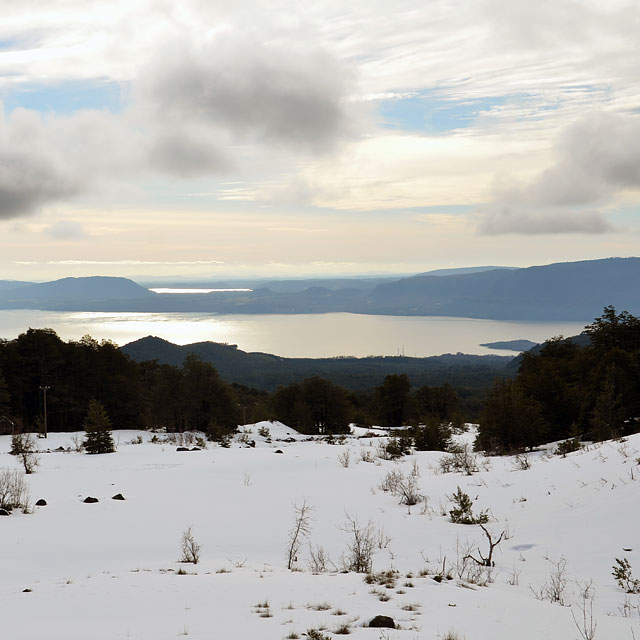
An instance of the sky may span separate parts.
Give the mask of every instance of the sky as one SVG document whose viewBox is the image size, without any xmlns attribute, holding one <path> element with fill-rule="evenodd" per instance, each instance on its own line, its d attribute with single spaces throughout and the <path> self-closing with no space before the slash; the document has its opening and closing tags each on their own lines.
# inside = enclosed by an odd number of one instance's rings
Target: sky
<svg viewBox="0 0 640 640">
<path fill-rule="evenodd" d="M 634 1 L 542 0 L 406 0 L 393 6 L 388 0 L 321 0 L 311 3 L 285 1 L 149 0 L 0 0 L 0 279 L 45 280 L 86 274 L 199 278 L 404 273 L 483 264 L 514 266 L 640 254 L 640 4 Z"/>
</svg>

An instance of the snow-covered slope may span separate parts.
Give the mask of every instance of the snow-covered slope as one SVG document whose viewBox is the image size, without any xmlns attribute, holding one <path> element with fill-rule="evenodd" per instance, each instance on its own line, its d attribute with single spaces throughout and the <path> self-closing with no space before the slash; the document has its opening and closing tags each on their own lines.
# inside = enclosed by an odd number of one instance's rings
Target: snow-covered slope
<svg viewBox="0 0 640 640">
<path fill-rule="evenodd" d="M 514 458 L 490 458 L 473 476 L 439 472 L 440 452 L 419 452 L 396 462 L 375 457 L 381 438 L 348 438 L 341 445 L 311 440 L 276 422 L 247 426 L 229 449 L 211 445 L 200 451 L 176 451 L 176 444 L 145 432 L 116 432 L 117 453 L 93 456 L 73 451 L 41 453 L 38 473 L 26 477 L 33 502 L 44 497 L 48 505 L 0 519 L 0 637 L 15 640 L 72 640 L 130 638 L 157 640 L 174 637 L 280 639 L 320 628 L 329 637 L 346 624 L 354 638 L 388 639 L 443 638 L 451 631 L 467 640 L 502 640 L 581 639 L 571 613 L 582 623 L 582 590 L 592 580 L 588 593 L 597 625 L 595 640 L 632 640 L 632 628 L 640 639 L 639 596 L 624 594 L 611 575 L 615 558 L 626 557 L 640 577 L 640 436 L 587 448 L 562 458 L 543 451 L 529 455 L 530 469 L 522 470 Z M 458 486 L 472 497 L 475 514 L 487 509 L 490 518 L 486 527 L 495 540 L 503 530 L 507 534 L 494 553 L 495 566 L 488 572 L 462 557 L 488 551 L 485 535 L 479 526 L 453 524 L 448 517 L 451 495 Z M 397 571 L 387 586 L 367 583 L 362 574 L 340 572 L 353 540 L 348 520 L 370 530 L 374 542 L 373 571 Z M 393 470 L 415 475 L 424 501 L 409 508 L 379 486 L 388 473 Z M 306 500 L 311 510 L 310 534 L 297 554 L 297 571 L 286 570 L 288 537 L 298 507 Z M 189 526 L 202 549 L 198 565 L 179 564 L 181 535 Z M 310 547 L 322 547 L 330 557 L 329 572 L 314 575 L 309 568 Z M 377 614 L 390 615 L 401 628 L 393 631 L 363 626 Z M 543 599 L 552 578 L 563 577 L 562 605 Z M 38 446 L 73 448 L 73 434 L 52 434 Z M 8 454 L 10 437 L 0 437 L 0 468 L 18 468 L 17 460 Z M 484 587 L 467 581 L 480 571 L 475 581 L 492 580 Z M 88 495 L 100 499 L 95 505 L 81 502 Z M 444 570 L 452 579 L 433 579 Z M 110 499 L 122 492 L 125 502 Z"/>
</svg>

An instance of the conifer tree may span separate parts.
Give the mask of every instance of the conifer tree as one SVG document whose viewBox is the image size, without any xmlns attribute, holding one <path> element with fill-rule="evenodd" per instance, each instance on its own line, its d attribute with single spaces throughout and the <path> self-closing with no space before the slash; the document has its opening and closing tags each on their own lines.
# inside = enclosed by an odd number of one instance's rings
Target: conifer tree
<svg viewBox="0 0 640 640">
<path fill-rule="evenodd" d="M 115 445 L 112 437 L 111 428 L 111 422 L 102 404 L 95 400 L 91 400 L 83 424 L 86 434 L 84 442 L 84 446 L 88 454 L 109 453 L 115 451 Z"/>
</svg>

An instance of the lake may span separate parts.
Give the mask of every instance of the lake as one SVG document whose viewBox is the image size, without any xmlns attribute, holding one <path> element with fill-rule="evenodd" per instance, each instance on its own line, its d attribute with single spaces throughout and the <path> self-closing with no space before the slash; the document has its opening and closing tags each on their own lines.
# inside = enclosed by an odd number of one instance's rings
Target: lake
<svg viewBox="0 0 640 640">
<path fill-rule="evenodd" d="M 52 328 L 64 340 L 76 340 L 87 334 L 99 340 L 108 339 L 122 345 L 148 335 L 158 336 L 176 344 L 210 341 L 231 343 L 246 351 L 259 351 L 289 357 L 313 357 L 387 355 L 426 356 L 460 352 L 471 354 L 512 354 L 512 352 L 481 347 L 480 343 L 518 339 L 526 339 L 539 342 L 557 335 L 569 336 L 579 334 L 586 323 L 572 322 L 517 322 L 448 317 L 380 316 L 343 313 L 290 315 L 223 315 L 192 313 L 60 312 L 29 310 L 0 310 L 0 338 L 13 339 L 29 328 Z"/>
</svg>

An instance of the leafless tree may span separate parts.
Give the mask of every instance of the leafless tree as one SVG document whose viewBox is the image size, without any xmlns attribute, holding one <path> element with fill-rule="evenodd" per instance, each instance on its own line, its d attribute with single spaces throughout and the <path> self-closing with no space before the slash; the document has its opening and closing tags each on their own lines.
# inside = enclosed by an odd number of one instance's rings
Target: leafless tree
<svg viewBox="0 0 640 640">
<path fill-rule="evenodd" d="M 306 499 L 304 499 L 301 506 L 293 505 L 295 514 L 294 523 L 289 533 L 289 537 L 287 547 L 287 569 L 292 570 L 297 560 L 298 553 L 305 539 L 309 536 L 310 532 L 311 512 L 314 509 L 308 504 Z"/>
<path fill-rule="evenodd" d="M 188 527 L 182 534 L 181 543 L 182 556 L 180 561 L 190 563 L 197 564 L 200 559 L 201 546 L 195 539 L 192 532 L 192 528 Z"/>
</svg>

